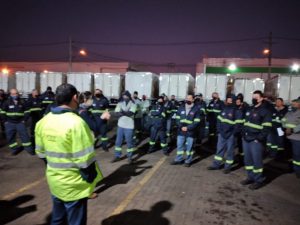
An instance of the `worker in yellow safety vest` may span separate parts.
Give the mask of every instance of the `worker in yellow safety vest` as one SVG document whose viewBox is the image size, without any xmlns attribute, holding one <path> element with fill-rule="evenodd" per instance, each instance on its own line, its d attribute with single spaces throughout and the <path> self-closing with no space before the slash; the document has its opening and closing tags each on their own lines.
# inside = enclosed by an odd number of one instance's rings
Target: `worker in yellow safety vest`
<svg viewBox="0 0 300 225">
<path fill-rule="evenodd" d="M 57 107 L 51 109 L 51 112 L 38 122 L 35 129 L 36 154 L 47 163 L 46 175 L 53 202 L 52 220 L 50 224 L 63 224 L 66 219 L 69 225 L 82 225 L 86 224 L 87 218 L 87 199 L 93 192 L 96 185 L 102 178 L 102 174 L 96 161 L 94 147 L 94 138 L 91 131 L 88 126 L 81 117 L 77 115 L 76 110 L 78 106 L 78 94 L 76 88 L 69 84 L 62 84 L 56 88 L 56 99 Z"/>
</svg>

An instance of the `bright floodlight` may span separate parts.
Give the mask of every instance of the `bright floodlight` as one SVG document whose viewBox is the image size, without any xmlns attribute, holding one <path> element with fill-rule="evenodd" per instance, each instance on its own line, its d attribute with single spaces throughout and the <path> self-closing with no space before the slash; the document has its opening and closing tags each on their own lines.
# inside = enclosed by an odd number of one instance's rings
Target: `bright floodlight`
<svg viewBox="0 0 300 225">
<path fill-rule="evenodd" d="M 268 49 L 264 49 L 263 51 L 263 55 L 264 54 L 266 55 L 270 53 L 270 50 Z"/>
<path fill-rule="evenodd" d="M 3 74 L 8 74 L 9 72 L 10 71 L 6 68 L 3 68 L 2 71 Z"/>
<path fill-rule="evenodd" d="M 298 72 L 300 67 L 299 64 L 293 64 L 292 67 L 292 71 L 297 72 Z"/>
<path fill-rule="evenodd" d="M 79 51 L 80 55 L 86 56 L 87 54 L 85 50 L 81 50 Z"/>
<path fill-rule="evenodd" d="M 235 71 L 237 69 L 236 65 L 232 63 L 232 64 L 229 65 L 228 69 L 231 71 Z"/>
</svg>

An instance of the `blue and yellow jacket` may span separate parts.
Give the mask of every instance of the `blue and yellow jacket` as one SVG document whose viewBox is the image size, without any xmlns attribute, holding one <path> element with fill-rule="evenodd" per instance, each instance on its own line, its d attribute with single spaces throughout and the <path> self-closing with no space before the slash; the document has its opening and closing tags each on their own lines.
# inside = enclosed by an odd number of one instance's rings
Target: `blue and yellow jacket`
<svg viewBox="0 0 300 225">
<path fill-rule="evenodd" d="M 19 98 L 17 99 L 17 103 L 15 103 L 13 99 L 10 97 L 8 100 L 3 103 L 1 111 L 1 115 L 2 121 L 7 122 L 17 123 L 27 121 L 30 115 L 30 110 L 27 108 L 25 103 Z"/>
<path fill-rule="evenodd" d="M 266 104 L 263 104 L 258 107 L 250 107 L 247 111 L 245 115 L 245 121 L 243 129 L 243 138 L 248 142 L 256 140 L 261 142 L 265 142 L 268 135 L 271 129 L 272 125 L 272 116 L 270 110 L 264 105 Z"/>
<path fill-rule="evenodd" d="M 153 106 L 152 107 L 150 113 L 151 122 L 151 126 L 159 130 L 164 131 L 166 130 L 166 108 L 162 105 L 157 104 Z"/>
<path fill-rule="evenodd" d="M 178 129 L 178 135 L 181 136 L 194 137 L 196 132 L 195 132 L 200 123 L 201 119 L 200 118 L 200 111 L 198 106 L 194 104 L 191 109 L 187 114 L 185 104 L 184 104 L 178 109 L 176 118 Z M 183 127 L 187 127 L 187 132 L 185 132 L 180 129 Z"/>
<path fill-rule="evenodd" d="M 218 117 L 217 128 L 218 133 L 224 138 L 226 139 L 233 135 L 235 135 L 237 132 L 237 124 L 242 123 L 243 123 L 243 115 L 238 113 L 237 110 L 237 108 L 233 105 L 225 105 L 224 109 L 222 111 Z"/>
<path fill-rule="evenodd" d="M 224 107 L 224 102 L 219 99 L 217 100 L 211 100 L 208 105 L 206 110 L 207 114 L 207 121 L 211 124 L 216 124 L 217 122 L 217 118 L 219 114 L 220 114 Z"/>
<path fill-rule="evenodd" d="M 107 98 L 103 96 L 101 98 L 97 99 L 98 98 L 93 98 L 93 101 L 92 108 L 90 109 L 93 115 L 96 116 L 101 116 L 103 112 L 109 108 L 109 102 Z"/>
</svg>

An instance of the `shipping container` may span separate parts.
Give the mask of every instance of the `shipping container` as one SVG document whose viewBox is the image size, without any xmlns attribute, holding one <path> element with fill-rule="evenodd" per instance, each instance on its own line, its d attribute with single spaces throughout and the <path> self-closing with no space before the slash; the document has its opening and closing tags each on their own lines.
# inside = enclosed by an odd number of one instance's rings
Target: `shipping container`
<svg viewBox="0 0 300 225">
<path fill-rule="evenodd" d="M 139 93 L 139 96 L 141 99 L 142 95 L 146 95 L 148 99 L 153 99 L 158 97 L 158 75 L 155 74 L 150 72 L 127 72 L 125 75 L 125 90 L 128 90 L 132 95 L 135 90 Z"/>
<path fill-rule="evenodd" d="M 124 76 L 119 74 L 113 73 L 95 73 L 94 76 L 94 89 L 99 89 L 103 91 L 104 96 L 108 98 L 112 102 L 114 102 L 120 98 L 121 93 L 124 89 Z"/>
<path fill-rule="evenodd" d="M 75 86 L 79 92 L 92 91 L 92 73 L 86 72 L 73 72 L 67 74 L 67 83 L 69 83 Z"/>
<path fill-rule="evenodd" d="M 252 93 L 257 90 L 264 92 L 264 88 L 265 84 L 264 80 L 259 78 L 254 78 L 256 79 L 235 79 L 234 82 L 234 94 L 236 95 L 240 93 L 242 93 L 244 96 L 244 101 L 248 103 L 249 104 L 251 104 L 252 100 Z"/>
<path fill-rule="evenodd" d="M 33 89 L 37 89 L 37 75 L 35 72 L 31 72 L 17 71 L 15 74 L 16 78 L 15 76 L 16 87 L 22 97 L 26 98 L 31 93 Z"/>
<path fill-rule="evenodd" d="M 42 92 L 46 91 L 46 90 L 48 86 L 52 87 L 52 89 L 55 93 L 56 88 L 63 83 L 64 83 L 64 78 L 63 73 L 57 72 L 45 72 L 40 74 L 40 91 Z"/>
<path fill-rule="evenodd" d="M 277 76 L 270 79 L 266 81 L 265 88 L 265 93 L 267 96 L 271 96 L 275 98 L 278 97 L 282 98 L 285 102 L 285 103 L 289 103 L 294 99 L 298 98 L 300 95 L 300 76 L 298 75 L 281 75 L 281 74 Z"/>
<path fill-rule="evenodd" d="M 181 101 L 185 99 L 187 94 L 190 93 L 194 93 L 195 79 L 190 75 L 192 74 L 184 73 L 161 73 L 159 77 L 159 93 L 160 95 L 164 93 L 168 96 L 175 95 L 177 100 Z"/>
<path fill-rule="evenodd" d="M 211 97 L 213 92 L 218 92 L 221 100 L 223 100 L 226 98 L 227 90 L 228 77 L 226 75 L 222 74 L 197 74 L 196 77 L 196 83 L 195 90 L 196 94 L 201 93 L 202 93 L 203 97 L 205 101 L 209 101 L 212 97 Z"/>
</svg>

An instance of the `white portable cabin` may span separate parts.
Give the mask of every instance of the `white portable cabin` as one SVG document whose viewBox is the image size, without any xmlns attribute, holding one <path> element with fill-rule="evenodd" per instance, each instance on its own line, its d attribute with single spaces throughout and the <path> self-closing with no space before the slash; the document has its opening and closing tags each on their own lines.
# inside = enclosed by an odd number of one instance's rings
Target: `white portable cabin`
<svg viewBox="0 0 300 225">
<path fill-rule="evenodd" d="M 155 74 L 150 72 L 127 72 L 125 75 L 125 90 L 128 90 L 132 95 L 134 91 L 137 91 L 141 99 L 142 95 L 146 95 L 148 99 L 152 99 L 158 97 L 158 75 Z"/>
<path fill-rule="evenodd" d="M 9 76 L 8 73 L 4 73 L 0 71 L 0 89 L 2 89 L 6 92 L 7 92 L 9 88 L 8 85 L 8 80 Z"/>
<path fill-rule="evenodd" d="M 279 97 L 283 99 L 285 103 L 289 103 L 294 99 L 298 98 L 300 95 L 300 75 L 288 74 L 286 74 L 282 75 L 280 74 L 266 81 L 265 92 L 268 95 L 270 95 L 274 97 Z"/>
<path fill-rule="evenodd" d="M 184 73 L 160 73 L 159 80 L 159 93 L 160 95 L 164 93 L 168 96 L 175 95 L 176 99 L 179 100 L 183 100 L 185 99 L 187 94 L 190 93 L 194 93 L 194 91 L 195 79 L 190 75 L 192 74 Z"/>
<path fill-rule="evenodd" d="M 250 79 L 239 78 L 234 80 L 234 94 L 236 95 L 240 93 L 242 93 L 244 96 L 244 101 L 248 103 L 249 104 L 251 104 L 252 98 L 252 93 L 257 90 L 264 92 L 264 88 L 265 84 L 264 80 L 259 78 L 251 79 Z"/>
<path fill-rule="evenodd" d="M 55 93 L 56 88 L 63 83 L 64 83 L 64 80 L 63 73 L 57 72 L 42 72 L 44 73 L 40 73 L 40 89 L 41 93 L 45 91 L 47 91 L 46 90 L 48 86 L 52 87 L 52 89 Z"/>
<path fill-rule="evenodd" d="M 16 83 L 16 87 L 22 97 L 27 97 L 32 91 L 32 90 L 37 88 L 37 76 L 36 72 L 17 71 L 15 74 L 16 75 L 15 79 Z"/>
<path fill-rule="evenodd" d="M 195 90 L 196 94 L 201 93 L 202 93 L 203 97 L 205 101 L 209 101 L 211 98 L 213 92 L 218 92 L 219 94 L 220 99 L 223 100 L 226 98 L 228 77 L 224 74 L 197 74 L 196 77 L 196 83 Z"/>
<path fill-rule="evenodd" d="M 67 83 L 74 85 L 79 92 L 92 91 L 92 73 L 86 72 L 72 72 L 67 74 Z"/>
<path fill-rule="evenodd" d="M 95 73 L 94 76 L 94 89 L 99 89 L 103 91 L 104 96 L 108 98 L 109 99 L 119 99 L 120 95 L 124 88 L 124 76 L 120 74 L 114 73 Z"/>
</svg>

